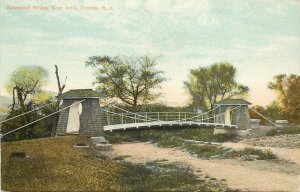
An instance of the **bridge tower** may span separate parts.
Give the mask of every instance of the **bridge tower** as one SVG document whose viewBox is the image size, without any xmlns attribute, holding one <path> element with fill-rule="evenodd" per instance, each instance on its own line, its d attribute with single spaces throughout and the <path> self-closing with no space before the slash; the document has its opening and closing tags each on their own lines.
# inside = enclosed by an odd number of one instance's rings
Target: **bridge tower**
<svg viewBox="0 0 300 192">
<path fill-rule="evenodd" d="M 99 93 L 90 89 L 74 89 L 76 90 L 71 90 L 62 94 L 59 98 L 62 102 L 61 108 L 67 107 L 75 103 L 77 103 L 69 108 L 60 112 L 59 117 L 58 123 L 56 131 L 56 135 L 77 134 L 90 137 L 96 136 L 100 136 L 104 134 L 102 121 L 101 120 L 101 114 L 99 100 L 101 97 Z"/>
<path fill-rule="evenodd" d="M 250 117 L 249 110 L 248 106 L 252 104 L 251 103 L 243 99 L 226 99 L 221 101 L 220 101 L 215 104 L 215 108 L 217 107 L 215 114 L 215 122 L 218 123 L 230 125 L 237 125 L 239 130 L 246 130 L 251 128 Z"/>
</svg>

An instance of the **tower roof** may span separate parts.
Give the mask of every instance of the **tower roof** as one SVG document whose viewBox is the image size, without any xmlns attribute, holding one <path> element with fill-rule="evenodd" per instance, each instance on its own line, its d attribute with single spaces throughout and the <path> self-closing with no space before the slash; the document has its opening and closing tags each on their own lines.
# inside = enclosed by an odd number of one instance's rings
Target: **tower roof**
<svg viewBox="0 0 300 192">
<path fill-rule="evenodd" d="M 103 97 L 100 93 L 95 91 L 91 89 L 72 89 L 74 90 L 70 90 L 64 93 L 59 96 L 59 99 L 67 99 L 84 98 L 101 98 Z"/>
<path fill-rule="evenodd" d="M 226 99 L 216 102 L 216 105 L 249 105 L 253 104 L 243 99 Z"/>
</svg>

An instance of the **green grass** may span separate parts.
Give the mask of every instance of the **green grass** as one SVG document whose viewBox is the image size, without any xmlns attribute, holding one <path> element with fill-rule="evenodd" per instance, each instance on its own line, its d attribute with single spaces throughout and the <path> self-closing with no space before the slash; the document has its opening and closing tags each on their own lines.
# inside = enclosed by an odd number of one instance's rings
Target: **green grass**
<svg viewBox="0 0 300 192">
<path fill-rule="evenodd" d="M 287 128 L 283 128 L 281 132 L 281 134 L 300 134 L 300 127 L 285 127 Z"/>
<path fill-rule="evenodd" d="M 198 157 L 203 158 L 209 158 L 213 156 L 222 154 L 226 151 L 221 147 L 214 146 L 210 145 L 199 145 L 185 144 L 185 148 L 190 152 L 194 154 L 197 154 Z"/>
<path fill-rule="evenodd" d="M 283 134 L 300 134 L 300 127 L 286 127 L 282 128 L 276 128 L 272 129 L 268 132 L 267 132 L 266 136 L 273 136 Z"/>
<path fill-rule="evenodd" d="M 128 131 L 118 131 L 110 133 L 107 133 L 105 137 L 112 143 L 128 142 L 139 141 L 145 142 L 146 141 L 151 141 L 156 142 L 162 146 L 166 147 L 170 146 L 171 147 L 178 146 L 185 140 L 194 140 L 212 142 L 224 142 L 232 140 L 236 137 L 235 135 L 225 134 L 219 134 L 213 135 L 213 128 L 208 128 L 196 127 L 192 128 L 164 127 L 159 127 L 161 128 L 153 129 L 127 130 Z"/>
<path fill-rule="evenodd" d="M 231 151 L 227 153 L 226 153 L 225 157 L 231 158 L 240 157 L 248 157 L 252 155 L 258 156 L 257 160 L 268 160 L 277 159 L 276 155 L 274 154 L 269 150 L 262 150 L 251 148 L 244 148 L 246 149 L 238 150 Z"/>
<path fill-rule="evenodd" d="M 95 156 L 86 149 L 72 147 L 79 140 L 74 136 L 68 136 L 66 137 L 37 139 L 20 141 L 2 144 L 2 189 L 6 191 L 224 191 L 228 191 L 227 186 L 220 185 L 217 181 L 213 183 L 202 179 L 194 175 L 191 170 L 180 167 L 174 164 L 167 164 L 167 161 L 150 162 L 145 164 L 133 164 L 122 161 L 126 157 L 124 156 L 115 159 L 109 159 L 106 155 L 105 158 Z"/>
</svg>

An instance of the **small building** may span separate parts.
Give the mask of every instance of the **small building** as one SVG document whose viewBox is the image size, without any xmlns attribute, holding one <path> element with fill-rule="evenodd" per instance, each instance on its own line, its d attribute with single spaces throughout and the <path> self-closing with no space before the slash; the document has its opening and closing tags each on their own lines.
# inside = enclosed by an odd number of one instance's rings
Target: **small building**
<svg viewBox="0 0 300 192">
<path fill-rule="evenodd" d="M 58 123 L 56 131 L 56 135 L 77 134 L 86 136 L 90 137 L 95 136 L 100 136 L 104 134 L 102 121 L 101 118 L 101 113 L 99 99 L 102 98 L 99 93 L 90 89 L 77 89 L 71 90 L 66 92 L 59 96 L 59 98 L 62 102 L 60 109 L 73 105 L 71 107 L 64 110 L 60 112 L 59 117 Z"/>
<path fill-rule="evenodd" d="M 243 130 L 250 129 L 251 127 L 250 117 L 249 110 L 248 106 L 252 104 L 251 103 L 243 99 L 225 99 L 221 101 L 220 101 L 215 104 L 215 108 L 217 108 L 215 112 L 215 122 L 218 123 L 228 125 L 237 125 L 239 130 Z"/>
</svg>

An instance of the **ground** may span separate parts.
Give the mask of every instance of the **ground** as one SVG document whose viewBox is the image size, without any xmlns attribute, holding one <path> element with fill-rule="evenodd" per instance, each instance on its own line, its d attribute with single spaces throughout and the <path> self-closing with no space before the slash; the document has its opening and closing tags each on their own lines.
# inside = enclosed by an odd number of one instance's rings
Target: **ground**
<svg viewBox="0 0 300 192">
<path fill-rule="evenodd" d="M 9 191 L 147 191 L 229 191 L 233 190 L 248 191 L 300 191 L 300 161 L 299 134 L 288 134 L 265 137 L 257 137 L 238 140 L 230 136 L 221 135 L 213 135 L 213 129 L 208 128 L 182 129 L 169 130 L 170 129 L 127 131 L 108 134 L 107 136 L 113 144 L 113 150 L 96 155 L 86 148 L 74 148 L 75 143 L 83 143 L 75 136 L 38 139 L 27 141 L 19 141 L 2 144 L 2 189 Z M 191 144 L 185 140 L 206 141 L 204 143 Z"/>
<path fill-rule="evenodd" d="M 199 158 L 185 147 L 181 147 L 177 144 L 172 148 L 162 148 L 160 138 L 155 143 L 151 142 L 115 144 L 113 149 L 110 153 L 111 156 L 126 156 L 125 160 L 136 163 L 145 163 L 149 161 L 154 161 L 163 160 L 170 163 L 178 163 L 184 166 L 190 167 L 196 174 L 201 176 L 206 175 L 210 177 L 225 181 L 229 188 L 245 191 L 300 191 L 300 148 L 299 144 L 300 134 L 287 134 L 267 137 L 259 135 L 263 132 L 265 134 L 271 129 L 267 128 L 267 130 L 261 130 L 254 134 L 252 138 L 246 138 L 238 141 L 221 143 L 220 148 L 234 150 L 242 150 L 246 148 L 262 150 L 277 155 L 275 159 L 256 160 L 252 161 L 245 161 L 244 157 L 238 158 Z M 198 130 L 188 130 L 187 133 L 176 133 L 175 135 L 183 137 L 193 137 L 201 139 L 201 134 L 197 133 Z M 205 130 L 205 136 L 204 139 L 208 138 L 211 140 L 216 139 Z M 215 150 L 211 146 L 212 149 L 208 148 L 212 154 Z"/>
<path fill-rule="evenodd" d="M 205 175 L 221 180 L 226 180 L 229 188 L 235 189 L 255 191 L 295 191 L 300 184 L 299 176 L 300 174 L 300 163 L 295 163 L 282 161 L 268 161 L 264 160 L 248 161 L 244 161 L 239 159 L 207 160 L 200 159 L 192 156 L 187 152 L 180 149 L 158 147 L 153 144 L 148 142 L 149 143 L 136 143 L 120 144 L 114 145 L 113 149 L 110 153 L 111 155 L 120 156 L 118 155 L 127 156 L 126 160 L 137 163 L 145 163 L 149 161 L 166 160 L 171 163 L 179 163 L 185 166 L 190 166 L 196 174 Z M 300 149 L 296 149 L 293 151 L 299 155 L 293 158 L 300 160 Z M 232 144 L 233 147 L 238 144 L 234 143 L 226 143 L 226 146 Z"/>
</svg>

